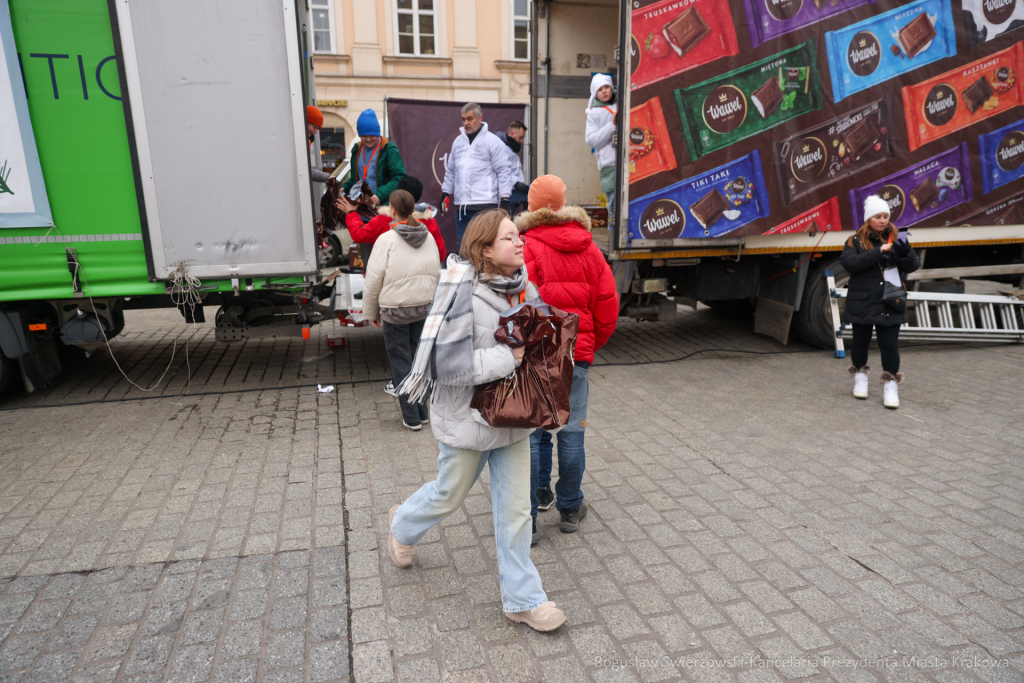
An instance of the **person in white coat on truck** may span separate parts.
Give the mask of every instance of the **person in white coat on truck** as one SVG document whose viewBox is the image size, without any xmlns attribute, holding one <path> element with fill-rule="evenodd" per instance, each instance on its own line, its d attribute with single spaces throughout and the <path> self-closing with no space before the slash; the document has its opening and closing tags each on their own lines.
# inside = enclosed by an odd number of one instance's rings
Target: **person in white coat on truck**
<svg viewBox="0 0 1024 683">
<path fill-rule="evenodd" d="M 606 74 L 594 74 L 590 87 L 591 96 L 586 110 L 587 118 L 585 134 L 585 141 L 593 150 L 600 174 L 600 187 L 607 197 L 608 211 L 612 212 L 615 190 L 615 171 L 616 157 L 614 141 L 617 106 L 612 76 Z"/>
<path fill-rule="evenodd" d="M 509 198 L 516 182 L 505 143 L 490 131 L 482 118 L 482 110 L 479 104 L 469 103 L 461 107 L 462 129 L 453 144 L 446 163 L 446 171 L 442 186 L 441 210 L 446 212 L 452 199 L 456 210 L 456 243 L 454 252 L 459 253 L 463 235 L 472 217 L 478 213 L 493 208 L 509 209 Z"/>
</svg>

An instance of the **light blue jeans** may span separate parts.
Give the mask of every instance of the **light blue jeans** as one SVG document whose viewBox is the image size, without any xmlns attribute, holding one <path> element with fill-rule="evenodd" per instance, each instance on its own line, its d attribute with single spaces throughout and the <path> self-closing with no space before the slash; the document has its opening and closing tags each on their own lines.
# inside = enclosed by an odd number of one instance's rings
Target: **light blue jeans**
<svg viewBox="0 0 1024 683">
<path fill-rule="evenodd" d="M 529 439 L 524 439 L 512 445 L 482 452 L 456 448 L 440 443 L 438 479 L 424 485 L 401 505 L 394 515 L 391 531 L 398 542 L 407 545 L 416 544 L 428 530 L 460 507 L 487 463 L 490 467 L 491 493 L 496 542 L 498 570 L 504 612 L 518 612 L 533 609 L 548 601 L 540 576 L 530 557 L 530 545 L 532 536 L 531 497 L 529 488 L 531 464 Z"/>
</svg>

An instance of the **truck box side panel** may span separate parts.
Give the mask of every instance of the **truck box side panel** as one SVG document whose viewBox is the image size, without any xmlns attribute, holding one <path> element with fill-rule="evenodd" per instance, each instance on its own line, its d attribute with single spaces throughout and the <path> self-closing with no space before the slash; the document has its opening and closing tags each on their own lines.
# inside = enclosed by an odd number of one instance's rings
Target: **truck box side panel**
<svg viewBox="0 0 1024 683">
<path fill-rule="evenodd" d="M 199 278 L 243 277 L 316 272 L 316 258 L 295 7 L 291 0 L 255 3 L 244 0 L 181 0 L 171 3 L 160 0 L 115 1 L 118 31 L 129 98 L 131 121 L 155 278 L 167 280 L 180 262 Z"/>
<path fill-rule="evenodd" d="M 68 269 L 66 248 L 74 248 L 89 286 L 84 289 L 93 296 L 138 295 L 163 292 L 163 286 L 148 282 L 145 258 L 107 4 L 105 0 L 10 0 L 12 28 L 28 95 L 29 110 L 55 228 L 11 228 L 0 230 L 0 301 L 73 297 L 72 279 Z"/>
</svg>

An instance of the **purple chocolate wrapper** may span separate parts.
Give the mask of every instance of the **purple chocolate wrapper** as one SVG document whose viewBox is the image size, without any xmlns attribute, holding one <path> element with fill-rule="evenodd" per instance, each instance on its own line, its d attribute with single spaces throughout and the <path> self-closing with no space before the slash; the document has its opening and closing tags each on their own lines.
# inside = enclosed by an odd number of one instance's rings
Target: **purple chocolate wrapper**
<svg viewBox="0 0 1024 683">
<path fill-rule="evenodd" d="M 820 0 L 820 6 L 817 0 L 744 0 L 743 4 L 748 26 L 750 38 L 753 47 L 757 47 L 769 40 L 860 6 L 872 3 L 876 0 Z"/>
<path fill-rule="evenodd" d="M 863 202 L 869 195 L 877 194 L 890 203 L 890 222 L 901 227 L 908 227 L 922 222 L 960 204 L 972 201 L 973 193 L 968 145 L 965 141 L 956 147 L 868 185 L 850 191 L 849 196 L 853 219 L 852 225 L 859 226 L 863 224 Z M 911 198 L 917 189 L 927 182 L 930 178 L 940 195 L 919 208 L 914 206 Z"/>
</svg>

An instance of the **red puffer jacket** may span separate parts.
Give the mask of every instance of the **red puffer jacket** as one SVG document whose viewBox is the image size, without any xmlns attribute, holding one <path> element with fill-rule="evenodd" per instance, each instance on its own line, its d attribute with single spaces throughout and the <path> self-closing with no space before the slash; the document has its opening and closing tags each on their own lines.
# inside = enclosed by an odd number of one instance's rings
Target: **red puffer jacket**
<svg viewBox="0 0 1024 683">
<path fill-rule="evenodd" d="M 579 330 L 574 360 L 592 363 L 595 353 L 606 343 L 616 328 L 619 306 L 618 295 L 612 272 L 599 248 L 593 241 L 589 216 L 578 206 L 567 205 L 556 211 L 546 208 L 520 214 L 514 221 L 525 239 L 524 256 L 530 280 L 538 286 L 543 301 L 557 308 L 580 315 Z"/>
<path fill-rule="evenodd" d="M 345 215 L 346 225 L 353 241 L 357 243 L 374 245 L 379 237 L 391 229 L 391 223 L 394 219 L 392 210 L 390 206 L 384 206 L 379 209 L 378 215 L 369 221 L 364 223 L 361 217 L 353 210 Z M 446 262 L 447 254 L 445 244 L 437 223 L 435 219 L 427 217 L 429 212 L 418 212 L 413 213 L 413 217 L 425 225 L 433 237 L 438 248 L 441 263 Z"/>
</svg>

